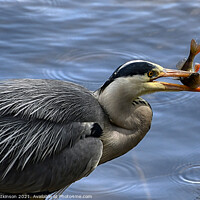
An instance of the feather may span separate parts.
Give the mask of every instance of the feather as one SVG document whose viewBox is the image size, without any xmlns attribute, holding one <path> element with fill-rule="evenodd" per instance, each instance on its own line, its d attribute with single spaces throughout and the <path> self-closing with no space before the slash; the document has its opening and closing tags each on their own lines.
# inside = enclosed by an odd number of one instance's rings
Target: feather
<svg viewBox="0 0 200 200">
<path fill-rule="evenodd" d="M 94 116 L 99 116 L 99 109 L 101 110 L 100 106 L 90 92 L 78 85 L 66 82 L 53 80 L 41 80 L 24 79 L 20 80 L 13 80 L 2 82 L 0 84 L 0 153 L 0 164 L 5 161 L 9 163 L 5 171 L 4 176 L 15 166 L 22 171 L 29 162 L 36 163 L 59 153 L 64 148 L 71 148 L 84 135 L 90 134 Z M 99 107 L 97 110 L 98 112 L 95 111 L 95 107 Z M 94 109 L 88 109 L 92 105 Z"/>
</svg>

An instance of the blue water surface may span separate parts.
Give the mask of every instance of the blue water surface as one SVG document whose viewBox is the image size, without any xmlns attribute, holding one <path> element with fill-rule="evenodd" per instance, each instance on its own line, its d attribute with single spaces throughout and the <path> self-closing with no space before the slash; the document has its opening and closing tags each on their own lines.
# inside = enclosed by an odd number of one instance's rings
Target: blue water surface
<svg viewBox="0 0 200 200">
<path fill-rule="evenodd" d="M 155 62 L 165 67 L 174 69 L 177 62 L 188 55 L 190 42 L 192 38 L 200 40 L 200 1 L 174 0 L 143 0 L 139 1 L 133 0 L 103 0 L 99 1 L 75 0 L 0 0 L 0 79 L 21 78 L 36 78 L 68 80 L 83 85 L 91 90 L 98 89 L 118 66 L 131 59 L 142 59 Z M 200 94 L 196 93 L 182 92 L 178 93 L 156 93 L 145 97 L 151 104 L 154 114 L 151 130 L 138 146 L 125 155 L 100 166 L 89 176 L 71 185 L 59 199 L 76 199 L 86 197 L 96 200 L 122 199 L 127 200 L 200 200 L 200 121 Z M 200 58 L 198 55 L 195 61 L 200 62 Z"/>
</svg>

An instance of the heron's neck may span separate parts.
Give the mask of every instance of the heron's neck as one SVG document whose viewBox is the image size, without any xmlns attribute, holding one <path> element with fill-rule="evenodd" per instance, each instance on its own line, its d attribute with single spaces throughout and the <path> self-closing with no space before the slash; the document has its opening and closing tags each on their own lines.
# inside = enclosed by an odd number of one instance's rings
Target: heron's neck
<svg viewBox="0 0 200 200">
<path fill-rule="evenodd" d="M 133 92 L 139 90 L 135 88 L 135 84 L 127 83 L 123 80 L 123 82 L 116 82 L 103 90 L 105 91 L 100 92 L 100 90 L 96 92 L 96 95 L 99 102 L 107 113 L 109 117 L 111 122 L 120 127 L 126 128 L 127 129 L 131 129 L 133 123 L 130 118 L 131 111 L 133 108 L 132 102 L 139 97 Z"/>
<path fill-rule="evenodd" d="M 152 112 L 151 108 L 147 102 L 141 98 L 138 97 L 134 99 L 131 95 L 127 94 L 124 88 L 118 88 L 116 93 L 116 90 L 110 91 L 106 91 L 106 93 L 102 93 L 98 96 L 98 90 L 95 94 L 99 101 L 99 102 L 107 113 L 109 118 L 112 123 L 108 122 L 105 126 L 104 135 L 103 133 L 102 140 L 104 145 L 103 150 L 103 154 L 101 159 L 100 164 L 120 156 L 124 154 L 137 145 L 147 133 L 150 127 L 152 118 Z"/>
<path fill-rule="evenodd" d="M 141 98 L 138 97 L 138 94 L 141 93 L 140 88 L 140 84 L 135 84 L 132 82 L 126 82 L 127 79 L 122 82 L 114 82 L 114 84 L 110 85 L 102 91 L 99 90 L 94 93 L 96 97 L 103 108 L 108 115 L 109 119 L 108 123 L 105 126 L 104 133 L 102 139 L 104 145 L 103 150 L 103 154 L 101 159 L 100 164 L 124 154 L 125 153 L 137 145 L 142 139 L 148 131 L 150 127 L 152 118 L 152 112 L 151 108 L 147 102 Z"/>
</svg>

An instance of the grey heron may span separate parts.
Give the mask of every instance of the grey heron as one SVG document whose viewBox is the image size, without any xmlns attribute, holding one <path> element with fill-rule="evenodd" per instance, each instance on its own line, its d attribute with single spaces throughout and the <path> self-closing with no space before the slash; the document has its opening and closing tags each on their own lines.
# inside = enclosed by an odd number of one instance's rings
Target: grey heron
<svg viewBox="0 0 200 200">
<path fill-rule="evenodd" d="M 132 60 L 118 67 L 101 88 L 94 92 L 92 92 L 81 86 L 70 82 L 55 80 L 19 79 L 8 80 L 0 82 L 0 193 L 7 194 L 49 194 L 64 189 L 74 182 L 88 175 L 99 165 L 122 155 L 129 151 L 139 143 L 150 129 L 152 118 L 152 110 L 148 102 L 139 96 L 150 93 L 164 91 L 193 91 L 199 92 L 200 88 L 192 89 L 183 85 L 155 81 L 155 79 L 163 77 L 188 77 L 192 73 L 185 71 L 166 69 L 154 63 L 141 60 Z"/>
</svg>

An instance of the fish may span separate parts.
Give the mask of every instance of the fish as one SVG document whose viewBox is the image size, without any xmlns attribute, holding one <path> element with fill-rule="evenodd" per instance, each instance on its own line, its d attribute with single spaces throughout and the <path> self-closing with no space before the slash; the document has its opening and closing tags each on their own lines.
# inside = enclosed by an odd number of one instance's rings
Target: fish
<svg viewBox="0 0 200 200">
<path fill-rule="evenodd" d="M 189 77 L 185 78 L 181 78 L 181 82 L 185 85 L 193 89 L 198 88 L 200 85 L 200 74 L 198 73 L 192 73 Z"/>
<path fill-rule="evenodd" d="M 180 81 L 185 85 L 191 88 L 196 88 L 200 86 L 200 74 L 198 72 L 200 68 L 200 64 L 198 63 L 194 65 L 194 69 L 193 66 L 193 64 L 195 56 L 199 53 L 200 53 L 200 44 L 197 44 L 195 40 L 193 38 L 191 41 L 190 47 L 190 51 L 189 55 L 187 59 L 184 59 L 178 62 L 176 66 L 179 70 L 181 70 L 193 72 L 189 77 L 185 78 L 180 78 Z"/>
</svg>

